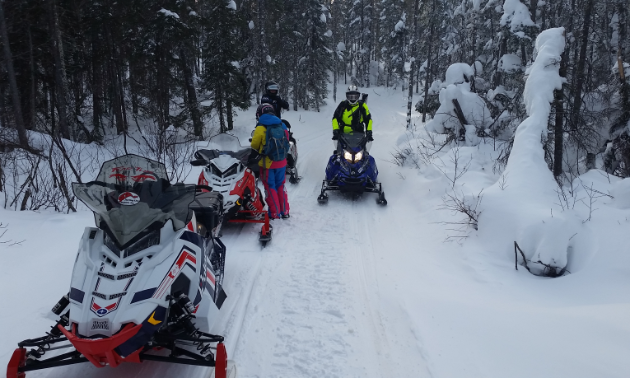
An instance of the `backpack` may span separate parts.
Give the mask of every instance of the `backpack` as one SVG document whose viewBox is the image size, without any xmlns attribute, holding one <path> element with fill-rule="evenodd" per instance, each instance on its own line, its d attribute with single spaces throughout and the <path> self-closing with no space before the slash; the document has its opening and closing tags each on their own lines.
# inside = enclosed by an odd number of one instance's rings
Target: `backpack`
<svg viewBox="0 0 630 378">
<path fill-rule="evenodd" d="M 284 129 L 282 123 L 276 124 L 266 126 L 266 140 L 262 155 L 264 155 L 273 161 L 280 161 L 286 159 L 290 146 Z"/>
</svg>

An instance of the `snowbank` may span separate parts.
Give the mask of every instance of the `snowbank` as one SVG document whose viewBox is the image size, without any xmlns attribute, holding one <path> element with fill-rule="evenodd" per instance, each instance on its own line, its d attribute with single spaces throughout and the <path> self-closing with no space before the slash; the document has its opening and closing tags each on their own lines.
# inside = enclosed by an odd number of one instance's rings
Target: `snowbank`
<svg viewBox="0 0 630 378">
<path fill-rule="evenodd" d="M 540 262 L 539 268 L 552 275 L 562 272 L 567 265 L 569 252 L 579 253 L 576 235 L 587 231 L 580 220 L 572 210 L 568 210 L 559 197 L 559 188 L 544 159 L 541 139 L 546 138 L 547 124 L 555 89 L 561 88 L 563 80 L 558 74 L 560 57 L 565 45 L 564 28 L 548 29 L 541 33 L 536 40 L 537 58 L 528 71 L 529 75 L 526 83 L 524 95 L 528 117 L 518 127 L 508 164 L 499 181 L 485 192 L 479 224 L 480 233 L 494 239 L 498 249 L 514 254 L 514 241 L 519 244 L 528 259 L 533 262 Z"/>
</svg>

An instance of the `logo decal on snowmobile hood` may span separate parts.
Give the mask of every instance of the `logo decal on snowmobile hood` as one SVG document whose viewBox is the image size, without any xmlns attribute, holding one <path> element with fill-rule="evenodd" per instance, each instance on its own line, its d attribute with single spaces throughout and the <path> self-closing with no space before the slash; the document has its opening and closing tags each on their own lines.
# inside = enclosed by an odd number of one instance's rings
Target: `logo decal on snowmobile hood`
<svg viewBox="0 0 630 378">
<path fill-rule="evenodd" d="M 138 203 L 140 199 L 138 195 L 134 193 L 130 192 L 125 192 L 121 194 L 120 194 L 118 198 L 118 202 L 122 205 L 126 206 L 130 206 L 134 205 Z"/>
</svg>

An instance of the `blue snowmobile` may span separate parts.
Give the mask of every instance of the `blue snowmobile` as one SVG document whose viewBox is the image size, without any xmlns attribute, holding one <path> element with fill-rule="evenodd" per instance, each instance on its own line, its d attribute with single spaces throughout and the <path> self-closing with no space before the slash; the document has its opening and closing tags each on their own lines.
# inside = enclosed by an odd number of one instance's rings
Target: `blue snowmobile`
<svg viewBox="0 0 630 378">
<path fill-rule="evenodd" d="M 327 203 L 328 199 L 327 191 L 337 190 L 343 193 L 351 193 L 355 195 L 359 195 L 365 192 L 378 193 L 377 203 L 383 205 L 387 204 L 381 183 L 377 182 L 378 170 L 374 158 L 370 156 L 367 147 L 368 140 L 364 133 L 341 134 L 338 141 L 337 149 L 330 158 L 326 170 L 326 177 L 323 181 L 320 195 L 318 197 L 318 202 L 321 204 Z"/>
</svg>

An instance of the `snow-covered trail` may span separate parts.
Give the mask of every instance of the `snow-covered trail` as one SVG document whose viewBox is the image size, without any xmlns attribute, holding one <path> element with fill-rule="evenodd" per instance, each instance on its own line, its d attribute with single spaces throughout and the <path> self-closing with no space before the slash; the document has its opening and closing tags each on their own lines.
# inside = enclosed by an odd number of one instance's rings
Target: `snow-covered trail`
<svg viewBox="0 0 630 378">
<path fill-rule="evenodd" d="M 356 201 L 333 192 L 327 205 L 317 203 L 325 166 L 332 151 L 329 107 L 320 113 L 311 113 L 306 122 L 291 120 L 292 113 L 286 114 L 298 139 L 300 184 L 288 184 L 292 218 L 274 221 L 274 239 L 266 248 L 257 250 L 254 231 L 236 231 L 238 238 L 232 238 L 229 229 L 224 230 L 225 242 L 235 255 L 227 267 L 233 277 L 242 277 L 233 284 L 226 282 L 232 296 L 237 295 L 238 309 L 227 319 L 224 333 L 230 342 L 231 356 L 239 363 L 239 375 L 245 377 L 350 377 L 421 376 L 423 359 L 395 359 L 396 354 L 409 354 L 408 350 L 396 351 L 396 345 L 408 346 L 400 341 L 410 338 L 410 328 L 403 327 L 403 334 L 399 335 L 384 321 L 379 290 L 379 266 L 383 245 L 372 241 L 378 218 L 388 214 L 386 209 L 377 205 L 375 194 L 367 194 Z M 375 125 L 377 139 L 380 133 Z"/>
</svg>

